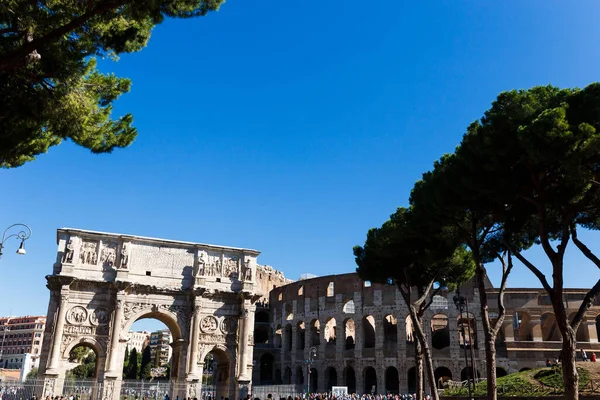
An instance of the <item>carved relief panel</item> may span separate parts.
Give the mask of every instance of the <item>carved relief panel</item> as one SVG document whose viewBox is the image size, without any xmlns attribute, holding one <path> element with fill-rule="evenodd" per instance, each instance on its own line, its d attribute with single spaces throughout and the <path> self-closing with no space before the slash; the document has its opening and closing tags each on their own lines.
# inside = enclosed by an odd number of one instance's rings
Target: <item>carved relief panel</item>
<svg viewBox="0 0 600 400">
<path fill-rule="evenodd" d="M 100 255 L 100 261 L 105 268 L 110 268 L 114 266 L 116 262 L 117 250 L 117 242 L 102 242 L 102 249 Z"/>
<path fill-rule="evenodd" d="M 80 263 L 85 264 L 92 265 L 96 265 L 98 260 L 98 241 L 84 240 L 81 242 L 79 254 Z"/>
</svg>

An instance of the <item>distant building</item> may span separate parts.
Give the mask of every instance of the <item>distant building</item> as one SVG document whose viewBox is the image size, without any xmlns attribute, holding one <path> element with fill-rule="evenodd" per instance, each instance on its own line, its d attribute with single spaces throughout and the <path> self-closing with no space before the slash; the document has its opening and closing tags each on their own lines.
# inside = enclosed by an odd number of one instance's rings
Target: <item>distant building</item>
<svg viewBox="0 0 600 400">
<path fill-rule="evenodd" d="M 39 360 L 46 321 L 46 316 L 23 316 L 21 317 L 0 317 L 0 368 L 13 369 L 30 369 L 39 366 Z"/>
<path fill-rule="evenodd" d="M 128 345 L 130 352 L 134 347 L 139 354 L 141 354 L 146 346 L 150 343 L 151 332 L 147 331 L 135 331 L 137 332 L 130 331 L 130 340 Z"/>
<path fill-rule="evenodd" d="M 149 343 L 151 350 L 153 364 L 158 367 L 163 366 L 169 363 L 171 358 L 172 352 L 172 348 L 170 344 L 172 343 L 172 336 L 170 330 L 160 330 L 151 333 L 150 338 L 150 343 Z"/>
</svg>

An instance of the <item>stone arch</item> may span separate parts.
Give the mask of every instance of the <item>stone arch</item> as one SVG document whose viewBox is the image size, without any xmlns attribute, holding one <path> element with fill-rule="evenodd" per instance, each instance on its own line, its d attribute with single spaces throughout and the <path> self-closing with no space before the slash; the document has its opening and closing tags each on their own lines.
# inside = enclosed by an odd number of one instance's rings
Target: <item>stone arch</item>
<svg viewBox="0 0 600 400">
<path fill-rule="evenodd" d="M 470 367 L 466 367 L 461 370 L 461 381 L 467 381 L 467 380 L 471 381 L 471 380 L 480 378 L 481 376 L 478 370 L 476 368 L 473 374 L 473 369 Z"/>
<path fill-rule="evenodd" d="M 459 336 L 458 334 L 460 347 L 468 347 L 473 346 L 473 348 L 477 348 L 477 327 L 475 317 L 473 313 L 469 312 L 469 313 L 464 312 L 457 317 L 457 325 Z"/>
<path fill-rule="evenodd" d="M 255 323 L 269 323 L 269 319 L 270 320 L 268 312 L 261 310 L 262 311 L 257 311 L 255 315 Z"/>
<path fill-rule="evenodd" d="M 521 372 L 532 370 L 530 369 L 532 368 L 527 367 L 523 367 L 525 368 L 522 368 L 518 371 Z"/>
<path fill-rule="evenodd" d="M 232 360 L 235 360 L 227 346 L 221 344 L 217 344 L 207 347 L 202 354 L 201 360 L 205 360 L 206 356 L 212 353 L 217 362 L 217 368 L 214 374 L 213 384 L 215 387 L 215 398 L 220 398 L 221 396 L 225 398 L 230 397 L 232 386 L 233 377 L 235 372 L 235 366 Z"/>
<path fill-rule="evenodd" d="M 283 384 L 288 384 L 286 385 L 292 384 L 292 371 L 290 367 L 289 366 L 285 368 L 283 378 Z"/>
<path fill-rule="evenodd" d="M 326 389 L 326 391 L 330 392 L 333 386 L 337 386 L 337 381 L 338 381 L 336 368 L 332 367 L 328 367 L 325 371 Z"/>
<path fill-rule="evenodd" d="M 71 337 L 64 337 L 63 340 L 63 347 L 68 340 L 68 342 L 62 352 L 62 358 L 68 359 L 71 351 L 76 347 L 85 346 L 93 350 L 96 354 L 97 358 L 106 358 L 106 349 L 105 345 L 100 343 L 96 338 L 88 337 L 73 338 Z"/>
<path fill-rule="evenodd" d="M 301 366 L 297 366 L 296 369 L 295 383 L 299 385 L 303 385 L 304 383 L 304 376 L 303 367 Z"/>
<path fill-rule="evenodd" d="M 433 316 L 431 320 L 432 343 L 432 347 L 439 350 L 443 349 L 450 346 L 450 337 L 448 316 L 442 313 L 438 313 Z"/>
<path fill-rule="evenodd" d="M 285 325 L 285 328 L 283 337 L 285 344 L 285 349 L 291 351 L 292 349 L 292 334 L 293 330 L 292 329 L 292 325 L 288 323 L 288 324 Z"/>
<path fill-rule="evenodd" d="M 302 320 L 297 323 L 296 336 L 297 334 L 296 341 L 296 349 L 301 350 L 305 349 L 306 337 L 306 333 L 305 324 Z"/>
<path fill-rule="evenodd" d="M 395 367 L 391 366 L 385 370 L 385 388 L 386 394 L 399 394 L 399 375 L 398 371 Z"/>
<path fill-rule="evenodd" d="M 274 377 L 273 372 L 275 364 L 275 360 L 274 356 L 270 353 L 264 353 L 260 358 L 259 363 L 260 361 L 259 371 L 260 381 L 262 385 L 269 384 L 273 384 L 275 380 Z"/>
<path fill-rule="evenodd" d="M 417 381 L 416 376 L 416 367 L 412 367 L 408 369 L 407 374 L 407 384 L 409 393 L 413 393 L 416 392 Z"/>
<path fill-rule="evenodd" d="M 375 320 L 372 315 L 368 315 L 363 317 L 362 326 L 363 324 L 363 344 L 364 348 L 375 348 Z"/>
<path fill-rule="evenodd" d="M 443 389 L 444 387 L 444 383 L 449 380 L 452 380 L 452 373 L 449 368 L 445 367 L 442 366 L 435 369 L 434 374 L 434 375 L 438 389 Z"/>
<path fill-rule="evenodd" d="M 384 317 L 383 321 L 384 341 L 384 346 L 389 345 L 396 345 L 397 341 L 398 332 L 397 319 L 394 315 L 389 314 Z"/>
<path fill-rule="evenodd" d="M 589 335 L 589 331 L 587 325 L 588 324 L 587 317 L 584 315 L 580 323 L 576 332 L 576 341 L 579 342 L 589 342 L 590 340 Z M 569 322 L 572 321 L 576 314 L 577 313 L 573 313 L 568 318 Z"/>
<path fill-rule="evenodd" d="M 324 339 L 327 345 L 335 345 L 337 336 L 337 332 L 336 319 L 333 317 L 329 317 L 331 318 L 328 318 L 325 325 L 324 334 Z"/>
<path fill-rule="evenodd" d="M 353 319 L 349 318 L 344 321 L 344 332 L 345 344 L 344 346 L 345 350 L 350 350 L 355 348 L 355 342 L 356 344 L 355 335 L 355 324 Z"/>
<path fill-rule="evenodd" d="M 496 374 L 497 378 L 503 377 L 507 375 L 508 375 L 508 373 L 506 369 L 502 367 L 496 367 Z"/>
<path fill-rule="evenodd" d="M 310 375 L 309 373 L 310 380 L 309 385 L 310 383 L 310 393 L 314 393 L 318 391 L 318 370 L 315 368 L 310 368 Z"/>
<path fill-rule="evenodd" d="M 351 367 L 346 367 L 343 372 L 344 376 L 344 383 L 348 388 L 348 393 L 356 393 L 356 379 L 355 370 Z"/>
<path fill-rule="evenodd" d="M 310 328 L 310 340 L 311 346 L 319 346 L 320 344 L 320 323 L 318 319 L 314 319 L 311 321 Z"/>
<path fill-rule="evenodd" d="M 554 313 L 546 313 L 541 316 L 540 320 L 542 335 L 542 341 L 561 341 L 561 336 L 556 321 Z"/>
<path fill-rule="evenodd" d="M 278 324 L 276 327 L 274 339 L 274 346 L 277 348 L 281 348 L 282 346 L 282 342 L 283 330 L 281 324 Z"/>
<path fill-rule="evenodd" d="M 377 374 L 375 369 L 371 366 L 367 366 L 364 370 L 364 389 L 363 393 L 366 394 L 373 393 L 377 393 Z"/>
<path fill-rule="evenodd" d="M 531 326 L 531 317 L 528 312 L 518 310 L 514 312 L 513 317 L 513 330 L 516 326 L 515 332 L 515 336 L 517 341 L 533 341 L 533 336 Z"/>
</svg>

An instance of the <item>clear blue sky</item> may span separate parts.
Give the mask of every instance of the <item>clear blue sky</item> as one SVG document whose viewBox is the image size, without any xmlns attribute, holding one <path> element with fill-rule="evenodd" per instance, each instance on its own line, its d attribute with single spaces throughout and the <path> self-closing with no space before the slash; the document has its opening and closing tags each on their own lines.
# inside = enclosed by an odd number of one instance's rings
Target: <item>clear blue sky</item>
<svg viewBox="0 0 600 400">
<path fill-rule="evenodd" d="M 155 30 L 146 50 L 125 56 L 117 63 L 101 63 L 102 69 L 133 79 L 132 91 L 116 103 L 115 115 L 132 112 L 140 135 L 131 147 L 100 157 L 66 142 L 23 168 L 0 171 L 0 227 L 24 221 L 35 229 L 24 258 L 14 255 L 18 242 L 10 242 L 0 263 L 0 314 L 46 314 L 48 296 L 44 275 L 51 273 L 56 251 L 56 229 L 63 226 L 254 248 L 263 252 L 258 261 L 281 269 L 292 279 L 307 271 L 320 275 L 351 272 L 355 269 L 351 246 L 363 243 L 367 229 L 382 224 L 397 206 L 405 205 L 413 183 L 442 154 L 453 151 L 469 123 L 480 117 L 500 91 L 549 84 L 565 87 L 582 86 L 600 79 L 600 2 L 518 1 L 324 1 L 318 2 L 229 0 L 219 11 L 201 19 L 168 21 Z M 573 250 L 569 250 L 566 285 L 586 288 L 600 273 Z M 509 282 L 510 286 L 540 286 L 532 274 L 519 265 Z M 591 247 L 600 253 L 599 233 L 583 235 Z M 548 265 L 539 253 L 531 256 L 542 266 Z M 493 268 L 489 272 L 497 284 L 497 273 Z"/>
</svg>

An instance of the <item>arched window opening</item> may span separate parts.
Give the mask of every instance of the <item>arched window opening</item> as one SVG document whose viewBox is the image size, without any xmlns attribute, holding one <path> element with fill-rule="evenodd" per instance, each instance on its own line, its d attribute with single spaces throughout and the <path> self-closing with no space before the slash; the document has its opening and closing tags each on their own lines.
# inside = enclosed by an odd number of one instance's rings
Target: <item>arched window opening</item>
<svg viewBox="0 0 600 400">
<path fill-rule="evenodd" d="M 311 346 L 319 346 L 320 344 L 320 323 L 318 320 L 314 319 L 311 323 Z"/>
<path fill-rule="evenodd" d="M 306 341 L 305 334 L 306 330 L 305 329 L 305 325 L 303 321 L 299 321 L 297 325 L 297 338 L 296 343 L 297 341 L 296 348 L 299 350 L 303 350 L 305 347 L 305 339 Z"/>
<path fill-rule="evenodd" d="M 255 315 L 255 323 L 269 323 L 269 315 L 267 312 L 263 311 L 257 311 Z"/>
<path fill-rule="evenodd" d="M 411 317 L 409 316 L 411 315 L 407 316 L 405 320 L 406 334 L 406 341 L 411 343 L 415 341 L 413 323 Z"/>
<path fill-rule="evenodd" d="M 305 286 L 301 285 L 298 290 L 298 296 L 303 296 L 304 294 L 304 287 Z"/>
<path fill-rule="evenodd" d="M 416 392 L 417 381 L 416 376 L 416 369 L 415 367 L 411 367 L 407 372 L 407 381 L 408 389 L 409 393 L 412 393 Z"/>
<path fill-rule="evenodd" d="M 397 327 L 397 321 L 396 317 L 390 314 L 384 317 L 383 325 L 384 331 L 384 346 L 396 345 L 397 341 L 398 334 Z"/>
<path fill-rule="evenodd" d="M 478 370 L 475 370 L 473 374 L 473 370 L 471 367 L 467 367 L 462 369 L 461 374 L 461 381 L 472 381 L 473 379 L 478 380 L 481 376 Z"/>
<path fill-rule="evenodd" d="M 584 316 L 581 321 L 576 332 L 576 341 L 579 342 L 588 342 L 590 341 L 588 328 L 588 322 L 586 317 Z M 575 316 L 575 312 L 569 316 L 569 321 L 572 321 Z"/>
<path fill-rule="evenodd" d="M 276 329 L 275 332 L 274 344 L 276 348 L 281 348 L 282 346 L 282 336 L 283 330 L 280 324 L 278 324 Z"/>
<path fill-rule="evenodd" d="M 337 333 L 336 330 L 337 329 L 336 322 L 335 318 L 331 318 L 329 319 L 328 319 L 325 326 L 324 337 L 327 345 L 330 345 L 334 346 L 336 342 Z"/>
<path fill-rule="evenodd" d="M 432 341 L 432 348 L 440 350 L 450 346 L 450 336 L 448 318 L 445 314 L 437 314 L 432 317 L 431 321 Z"/>
<path fill-rule="evenodd" d="M 474 349 L 478 348 L 477 341 L 477 329 L 475 319 L 473 313 L 464 313 L 458 317 L 457 325 L 459 336 L 459 343 L 461 347 L 468 347 L 473 346 Z"/>
<path fill-rule="evenodd" d="M 501 367 L 496 367 L 496 374 L 497 378 L 503 377 L 507 375 L 508 375 L 507 370 Z"/>
<path fill-rule="evenodd" d="M 533 337 L 531 327 L 531 318 L 529 314 L 525 312 L 521 311 L 515 311 L 513 315 L 513 319 L 512 323 L 513 325 L 513 330 L 515 333 L 515 339 L 518 341 L 533 341 Z"/>
<path fill-rule="evenodd" d="M 301 385 L 305 384 L 304 383 L 303 367 L 301 366 L 297 366 L 296 371 L 296 384 Z"/>
<path fill-rule="evenodd" d="M 291 324 L 287 324 L 285 327 L 285 332 L 284 336 L 285 344 L 285 348 L 288 350 L 292 350 L 292 328 Z"/>
<path fill-rule="evenodd" d="M 596 318 L 596 334 L 599 340 L 600 340 L 600 316 L 599 314 Z"/>
<path fill-rule="evenodd" d="M 355 312 L 355 305 L 353 300 L 349 300 L 344 304 L 343 309 L 343 313 L 348 314 L 354 314 Z"/>
<path fill-rule="evenodd" d="M 267 344 L 269 341 L 269 327 L 264 325 L 260 325 L 255 327 L 254 332 L 254 341 L 255 345 Z"/>
<path fill-rule="evenodd" d="M 350 350 L 355 348 L 355 325 L 353 320 L 348 318 L 345 322 L 344 327 L 345 333 L 344 331 L 345 339 L 345 348 L 346 350 Z"/>
<path fill-rule="evenodd" d="M 334 282 L 329 282 L 327 289 L 327 297 L 333 297 L 335 294 L 334 286 Z"/>
<path fill-rule="evenodd" d="M 375 320 L 373 316 L 369 315 L 363 318 L 363 322 L 364 344 L 364 348 L 375 348 Z"/>
</svg>

